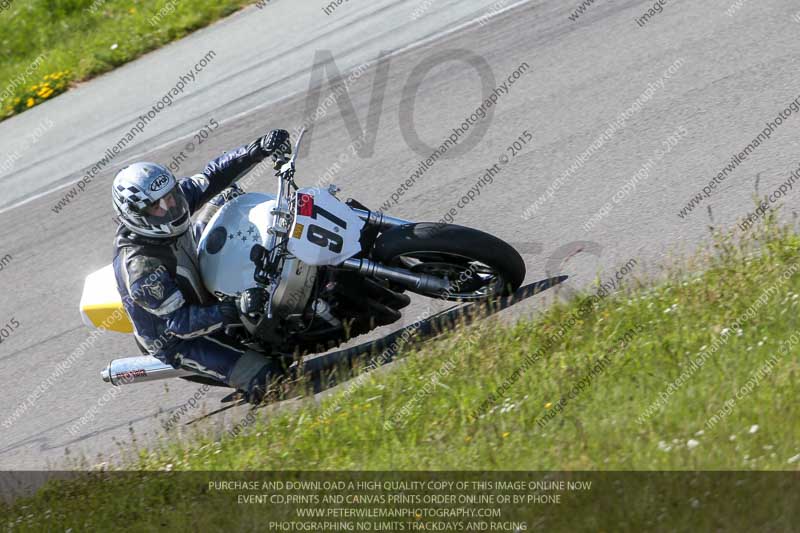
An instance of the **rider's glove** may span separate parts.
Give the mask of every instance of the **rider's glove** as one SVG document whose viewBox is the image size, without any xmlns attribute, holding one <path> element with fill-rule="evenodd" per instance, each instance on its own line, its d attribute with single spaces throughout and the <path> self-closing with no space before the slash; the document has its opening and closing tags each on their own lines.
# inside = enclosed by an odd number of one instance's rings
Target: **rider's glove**
<svg viewBox="0 0 800 533">
<path fill-rule="evenodd" d="M 223 317 L 223 322 L 225 326 L 233 326 L 243 324 L 239 312 L 238 302 L 235 300 L 225 300 L 220 303 L 219 306 L 220 311 Z"/>
<path fill-rule="evenodd" d="M 277 129 L 272 131 L 267 135 L 263 136 L 252 143 L 248 146 L 248 152 L 259 159 L 263 159 L 271 156 L 275 159 L 283 158 L 283 156 L 291 154 L 292 150 L 290 140 L 290 134 L 285 130 Z"/>
<path fill-rule="evenodd" d="M 239 313 L 249 318 L 257 318 L 265 312 L 269 298 L 269 294 L 264 288 L 251 288 L 242 292 L 236 301 Z"/>
</svg>

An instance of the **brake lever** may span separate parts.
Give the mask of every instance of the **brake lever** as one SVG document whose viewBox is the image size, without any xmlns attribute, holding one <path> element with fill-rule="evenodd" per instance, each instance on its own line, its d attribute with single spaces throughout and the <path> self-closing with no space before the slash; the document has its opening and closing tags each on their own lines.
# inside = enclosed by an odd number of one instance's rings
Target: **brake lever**
<svg viewBox="0 0 800 533">
<path fill-rule="evenodd" d="M 289 161 L 284 157 L 274 157 L 273 160 L 273 169 L 279 172 L 280 174 L 282 171 L 282 167 Z"/>
</svg>

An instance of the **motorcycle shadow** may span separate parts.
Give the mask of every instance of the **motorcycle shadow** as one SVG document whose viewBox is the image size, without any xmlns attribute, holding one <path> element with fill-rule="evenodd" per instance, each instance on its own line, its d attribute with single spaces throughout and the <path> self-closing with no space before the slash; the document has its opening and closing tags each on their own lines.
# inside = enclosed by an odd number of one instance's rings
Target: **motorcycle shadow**
<svg viewBox="0 0 800 533">
<path fill-rule="evenodd" d="M 537 294 L 561 284 L 569 278 L 563 274 L 520 287 L 513 295 L 491 300 L 458 305 L 374 340 L 349 348 L 328 353 L 296 362 L 290 368 L 290 375 L 299 376 L 309 390 L 315 394 L 335 386 L 363 372 L 371 371 L 393 361 L 401 348 L 417 345 L 452 330 L 458 325 L 466 325 L 495 314 Z"/>
</svg>

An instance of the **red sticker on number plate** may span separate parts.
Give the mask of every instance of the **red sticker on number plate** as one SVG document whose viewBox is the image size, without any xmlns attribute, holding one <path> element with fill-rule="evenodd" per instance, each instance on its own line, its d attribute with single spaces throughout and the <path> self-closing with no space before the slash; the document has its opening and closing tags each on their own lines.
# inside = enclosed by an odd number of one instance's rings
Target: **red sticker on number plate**
<svg viewBox="0 0 800 533">
<path fill-rule="evenodd" d="M 313 217 L 313 196 L 308 194 L 300 193 L 297 200 L 298 202 L 298 212 L 300 216 Z"/>
</svg>

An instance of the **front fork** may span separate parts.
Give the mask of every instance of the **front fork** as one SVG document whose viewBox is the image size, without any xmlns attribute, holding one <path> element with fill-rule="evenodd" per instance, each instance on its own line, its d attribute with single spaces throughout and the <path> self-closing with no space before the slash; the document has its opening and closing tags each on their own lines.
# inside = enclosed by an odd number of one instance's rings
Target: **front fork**
<svg viewBox="0 0 800 533">
<path fill-rule="evenodd" d="M 425 293 L 446 291 L 450 286 L 449 280 L 426 274 L 418 274 L 402 268 L 390 267 L 366 258 L 350 258 L 339 266 L 346 270 L 355 271 L 364 276 L 385 279 L 410 288 L 416 291 Z M 363 209 L 350 207 L 367 225 L 377 227 L 381 232 L 397 227 L 414 223 L 413 222 L 384 214 Z"/>
<path fill-rule="evenodd" d="M 384 231 L 396 227 L 414 223 L 413 222 L 381 213 L 353 207 L 350 208 L 358 215 L 360 219 L 364 221 L 371 226 L 377 226 L 382 231 Z"/>
</svg>

